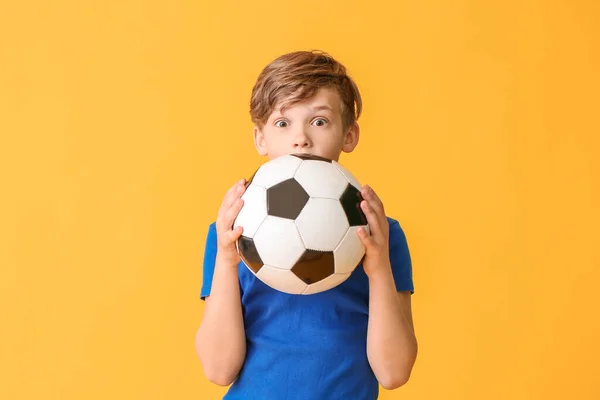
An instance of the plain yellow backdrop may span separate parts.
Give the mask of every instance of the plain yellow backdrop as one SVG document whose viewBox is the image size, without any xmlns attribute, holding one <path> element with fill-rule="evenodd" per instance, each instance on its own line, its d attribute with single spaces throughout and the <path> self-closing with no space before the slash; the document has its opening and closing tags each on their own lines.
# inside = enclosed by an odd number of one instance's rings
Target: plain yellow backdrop
<svg viewBox="0 0 600 400">
<path fill-rule="evenodd" d="M 340 159 L 362 182 L 371 184 L 383 198 L 389 215 L 399 219 L 407 235 L 414 263 L 414 319 L 421 349 L 410 382 L 396 391 L 382 391 L 380 399 L 600 399 L 599 301 L 600 107 L 600 8 L 597 1 L 340 1 L 37 1 L 2 1 L 0 8 L 0 399 L 217 399 L 226 391 L 205 380 L 194 350 L 194 338 L 204 307 L 199 299 L 204 238 L 225 190 L 239 178 L 248 176 L 262 161 L 252 148 L 248 101 L 254 80 L 265 65 L 281 53 L 302 49 L 323 49 L 347 65 L 363 94 L 362 138 L 357 151 Z"/>
</svg>

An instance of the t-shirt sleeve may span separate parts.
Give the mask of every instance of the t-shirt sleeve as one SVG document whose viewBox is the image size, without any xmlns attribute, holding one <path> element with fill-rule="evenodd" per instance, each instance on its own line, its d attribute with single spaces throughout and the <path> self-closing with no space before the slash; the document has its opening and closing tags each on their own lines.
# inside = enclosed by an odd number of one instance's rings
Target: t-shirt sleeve
<svg viewBox="0 0 600 400">
<path fill-rule="evenodd" d="M 216 260 L 217 250 L 217 241 L 216 224 L 212 223 L 209 227 L 205 247 L 203 262 L 203 269 L 202 284 L 200 297 L 203 301 L 210 293 Z"/>
<path fill-rule="evenodd" d="M 410 291 L 412 295 L 414 292 L 414 287 L 412 271 L 412 263 L 407 241 L 405 234 L 398 221 L 389 218 L 389 248 L 390 260 L 393 274 L 397 291 Z"/>
</svg>

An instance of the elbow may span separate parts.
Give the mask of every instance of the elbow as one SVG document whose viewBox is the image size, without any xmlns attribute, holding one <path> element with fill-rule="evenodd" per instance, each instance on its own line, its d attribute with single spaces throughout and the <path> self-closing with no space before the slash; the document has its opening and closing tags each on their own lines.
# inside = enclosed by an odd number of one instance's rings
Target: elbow
<svg viewBox="0 0 600 400">
<path fill-rule="evenodd" d="M 399 357 L 395 358 L 395 362 L 384 363 L 378 367 L 380 368 L 374 369 L 377 379 L 382 387 L 387 390 L 394 390 L 408 383 L 412 373 L 413 368 L 415 364 L 417 355 L 417 346 L 415 346 L 413 351 L 409 352 L 405 358 Z"/>
<path fill-rule="evenodd" d="M 219 371 L 213 371 L 209 369 L 205 369 L 204 372 L 207 379 L 214 384 L 224 387 L 231 385 L 235 380 L 237 376 L 232 374 L 222 373 L 217 372 Z"/>
<path fill-rule="evenodd" d="M 223 387 L 231 385 L 237 378 L 241 369 L 245 354 L 245 349 L 240 350 L 237 354 L 224 354 L 212 351 L 207 347 L 202 345 L 202 340 L 198 340 L 199 334 L 195 344 L 196 351 L 202 367 L 206 379 L 215 384 Z"/>
<path fill-rule="evenodd" d="M 378 381 L 383 388 L 387 390 L 394 390 L 408 383 L 411 376 L 415 360 L 413 358 L 411 362 L 399 363 L 388 365 L 382 368 L 378 368 L 376 375 Z"/>
<path fill-rule="evenodd" d="M 204 374 L 207 380 L 219 386 L 225 387 L 231 385 L 236 380 L 240 370 L 238 367 L 237 362 L 233 363 L 213 363 L 206 359 L 200 359 Z"/>
<path fill-rule="evenodd" d="M 396 375 L 391 375 L 378 379 L 382 387 L 387 390 L 393 390 L 398 388 L 406 384 L 409 380 L 411 374 L 394 374 Z"/>
</svg>

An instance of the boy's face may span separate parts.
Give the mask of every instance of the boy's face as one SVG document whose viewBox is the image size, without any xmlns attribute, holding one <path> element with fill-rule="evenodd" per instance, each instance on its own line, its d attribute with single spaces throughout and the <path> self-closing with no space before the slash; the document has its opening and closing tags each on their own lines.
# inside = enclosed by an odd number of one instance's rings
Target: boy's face
<svg viewBox="0 0 600 400">
<path fill-rule="evenodd" d="M 338 161 L 342 151 L 350 152 L 358 145 L 359 128 L 357 123 L 343 131 L 340 96 L 334 88 L 321 88 L 312 98 L 302 103 L 295 104 L 286 108 L 282 115 L 279 103 L 272 112 L 262 130 L 255 126 L 254 131 L 254 140 L 257 151 L 261 155 L 273 159 L 283 155 L 294 153 L 304 153 L 319 156 Z"/>
</svg>

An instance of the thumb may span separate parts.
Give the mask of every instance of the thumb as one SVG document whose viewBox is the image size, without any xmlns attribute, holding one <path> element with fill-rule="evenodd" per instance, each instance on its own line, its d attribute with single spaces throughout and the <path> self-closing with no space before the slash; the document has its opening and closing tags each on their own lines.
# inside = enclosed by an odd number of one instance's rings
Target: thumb
<svg viewBox="0 0 600 400">
<path fill-rule="evenodd" d="M 357 234 L 361 242 L 365 247 L 367 249 L 368 249 L 372 248 L 374 244 L 374 240 L 373 238 L 367 231 L 364 227 L 359 227 L 357 230 Z"/>
<path fill-rule="evenodd" d="M 226 237 L 227 235 L 227 240 L 231 243 L 235 242 L 241 235 L 243 231 L 243 227 L 239 224 L 238 226 L 227 232 Z"/>
</svg>

